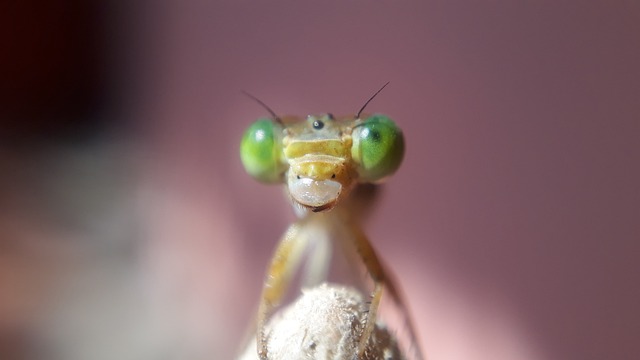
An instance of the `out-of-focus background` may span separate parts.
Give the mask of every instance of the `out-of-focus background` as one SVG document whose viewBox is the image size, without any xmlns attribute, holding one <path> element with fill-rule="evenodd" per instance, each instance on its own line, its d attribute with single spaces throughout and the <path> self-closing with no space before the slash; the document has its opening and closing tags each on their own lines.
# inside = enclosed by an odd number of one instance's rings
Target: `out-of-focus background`
<svg viewBox="0 0 640 360">
<path fill-rule="evenodd" d="M 389 113 L 404 130 L 408 149 L 402 169 L 389 181 L 379 207 L 367 227 L 375 246 L 394 270 L 412 308 L 422 345 L 430 359 L 633 359 L 640 354 L 639 274 L 640 230 L 640 6 L 636 1 L 386 2 L 113 1 L 102 3 L 71 0 L 7 2 L 0 9 L 0 358 L 61 360 L 142 359 L 229 359 L 236 352 L 256 306 L 265 267 L 280 234 L 294 217 L 279 188 L 258 184 L 243 172 L 238 156 L 238 142 L 245 127 L 267 112 L 239 92 L 250 91 L 280 114 L 353 113 L 387 80 L 392 84 L 369 105 L 368 111 Z"/>
</svg>

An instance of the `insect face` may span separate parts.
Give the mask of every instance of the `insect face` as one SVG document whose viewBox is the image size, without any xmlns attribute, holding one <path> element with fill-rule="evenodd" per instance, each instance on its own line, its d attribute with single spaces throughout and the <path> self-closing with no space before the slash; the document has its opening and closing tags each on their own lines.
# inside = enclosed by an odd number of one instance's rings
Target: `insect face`
<svg viewBox="0 0 640 360">
<path fill-rule="evenodd" d="M 357 182 L 379 182 L 396 171 L 402 161 L 404 150 L 404 143 L 402 132 L 387 116 L 376 114 L 360 119 L 348 118 L 337 120 L 330 114 L 315 116 L 308 116 L 305 121 L 298 118 L 283 118 L 287 122 L 259 119 L 246 131 L 241 144 L 241 158 L 247 172 L 260 181 L 270 183 L 284 182 L 293 201 L 301 210 L 322 211 L 331 209 L 345 197 Z"/>
<path fill-rule="evenodd" d="M 357 176 L 353 170 L 351 159 L 351 144 L 350 128 L 343 122 L 335 121 L 332 115 L 326 114 L 319 116 L 310 116 L 304 121 L 291 127 L 283 142 L 284 146 L 284 155 L 289 165 L 286 181 L 289 192 L 294 203 L 315 212 L 331 209 L 344 197 L 356 182 Z"/>
</svg>

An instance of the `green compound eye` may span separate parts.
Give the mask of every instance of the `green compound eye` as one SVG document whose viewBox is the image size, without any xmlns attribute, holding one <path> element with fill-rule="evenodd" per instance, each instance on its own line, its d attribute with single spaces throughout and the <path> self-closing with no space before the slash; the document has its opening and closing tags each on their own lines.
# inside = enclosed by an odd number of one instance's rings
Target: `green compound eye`
<svg viewBox="0 0 640 360">
<path fill-rule="evenodd" d="M 285 170 L 285 164 L 282 160 L 282 146 L 280 142 L 280 138 L 281 128 L 270 119 L 262 118 L 253 123 L 245 132 L 241 142 L 240 151 L 241 159 L 246 171 L 253 177 L 261 182 L 274 183 L 282 181 L 282 175 Z"/>
<path fill-rule="evenodd" d="M 391 119 L 384 115 L 376 114 L 369 117 L 360 125 L 354 128 L 352 135 L 353 143 L 351 152 L 353 160 L 358 164 L 358 169 L 360 177 L 363 181 L 374 182 L 380 180 L 394 173 L 401 164 L 404 152 L 404 139 L 401 131 Z"/>
</svg>

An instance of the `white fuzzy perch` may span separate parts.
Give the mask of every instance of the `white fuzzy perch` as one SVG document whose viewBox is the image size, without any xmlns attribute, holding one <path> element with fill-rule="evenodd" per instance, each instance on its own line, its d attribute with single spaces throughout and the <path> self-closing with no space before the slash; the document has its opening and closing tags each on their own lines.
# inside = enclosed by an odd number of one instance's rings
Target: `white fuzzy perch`
<svg viewBox="0 0 640 360">
<path fill-rule="evenodd" d="M 292 304 L 284 308 L 276 314 L 267 325 L 268 347 L 269 360 L 354 360 L 359 338 L 368 307 L 360 293 L 350 288 L 324 284 L 317 287 L 303 290 L 301 296 Z M 377 323 L 374 331 L 366 348 L 363 360 L 397 360 L 404 359 L 393 336 L 384 325 Z M 255 338 L 249 345 L 239 360 L 258 360 Z"/>
</svg>

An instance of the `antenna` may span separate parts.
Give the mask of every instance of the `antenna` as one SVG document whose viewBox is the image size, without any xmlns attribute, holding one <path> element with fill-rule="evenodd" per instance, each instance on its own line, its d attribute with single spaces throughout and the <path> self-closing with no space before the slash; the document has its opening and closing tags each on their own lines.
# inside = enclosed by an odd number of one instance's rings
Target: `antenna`
<svg viewBox="0 0 640 360">
<path fill-rule="evenodd" d="M 242 93 L 250 98 L 255 101 L 270 113 L 274 120 L 280 124 L 283 124 L 282 120 L 276 115 L 276 113 L 263 102 L 259 99 L 251 94 L 243 90 L 241 90 Z"/>
<path fill-rule="evenodd" d="M 356 118 L 356 119 L 360 118 L 360 116 L 362 112 L 371 101 L 391 82 L 389 81 L 383 85 L 379 90 L 370 97 L 360 109 L 357 113 Z"/>
</svg>

